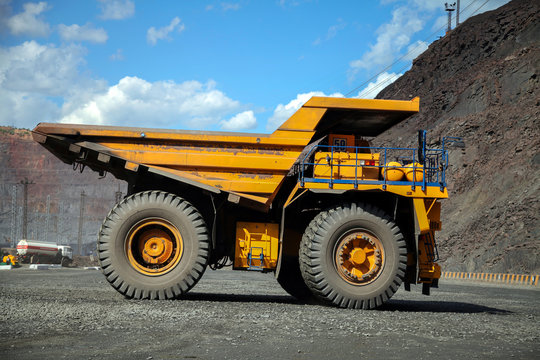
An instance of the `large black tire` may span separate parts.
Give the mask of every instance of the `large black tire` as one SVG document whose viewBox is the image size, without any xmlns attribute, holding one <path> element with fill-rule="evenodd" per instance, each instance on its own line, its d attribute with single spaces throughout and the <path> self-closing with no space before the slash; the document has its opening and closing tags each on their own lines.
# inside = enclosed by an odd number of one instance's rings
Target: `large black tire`
<svg viewBox="0 0 540 360">
<path fill-rule="evenodd" d="M 204 273 L 207 264 L 209 252 L 209 238 L 206 224 L 198 211 L 187 201 L 175 195 L 159 191 L 148 191 L 131 195 L 118 204 L 109 212 L 100 229 L 98 244 L 98 255 L 101 268 L 108 281 L 115 289 L 129 298 L 142 299 L 167 299 L 178 298 L 194 286 Z M 148 254 L 147 249 L 154 257 L 155 264 L 147 263 Z"/>
<path fill-rule="evenodd" d="M 277 281 L 286 292 L 297 299 L 303 302 L 309 302 L 314 299 L 314 295 L 305 283 L 300 271 L 298 257 L 285 256 L 282 260 L 281 268 L 278 276 Z"/>
<path fill-rule="evenodd" d="M 302 238 L 300 249 L 300 270 L 308 288 L 322 301 L 341 307 L 364 309 L 372 309 L 381 305 L 397 291 L 404 277 L 407 257 L 406 244 L 400 230 L 390 218 L 381 210 L 368 204 L 352 203 L 327 210 L 320 213 L 311 221 Z"/>
</svg>

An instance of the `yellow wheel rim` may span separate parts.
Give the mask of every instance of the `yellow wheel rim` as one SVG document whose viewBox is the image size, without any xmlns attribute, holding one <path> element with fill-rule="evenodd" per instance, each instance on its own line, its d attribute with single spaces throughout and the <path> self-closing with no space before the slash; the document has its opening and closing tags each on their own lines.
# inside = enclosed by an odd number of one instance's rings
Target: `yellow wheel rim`
<svg viewBox="0 0 540 360">
<path fill-rule="evenodd" d="M 164 219 L 158 218 L 149 218 L 141 221 L 134 225 L 128 233 L 125 244 L 125 249 L 129 262 L 135 270 L 145 275 L 155 276 L 165 274 L 175 267 L 179 263 L 183 250 L 183 241 L 180 233 L 176 226 Z"/>
<path fill-rule="evenodd" d="M 384 262 L 384 253 L 381 241 L 377 237 L 370 233 L 362 230 L 354 230 L 346 234 L 338 241 L 335 253 L 335 265 L 341 278 L 347 282 L 354 285 L 366 285 L 374 281 L 380 274 L 382 270 Z"/>
</svg>

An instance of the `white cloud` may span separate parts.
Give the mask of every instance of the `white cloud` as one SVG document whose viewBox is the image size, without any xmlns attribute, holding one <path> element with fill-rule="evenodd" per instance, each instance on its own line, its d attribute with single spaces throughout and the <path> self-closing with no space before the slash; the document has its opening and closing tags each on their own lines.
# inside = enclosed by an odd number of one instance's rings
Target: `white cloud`
<svg viewBox="0 0 540 360">
<path fill-rule="evenodd" d="M 338 23 L 329 27 L 325 36 L 321 38 L 321 37 L 317 38 L 313 43 L 313 45 L 318 45 L 323 41 L 327 41 L 335 37 L 339 31 L 343 30 L 347 25 L 342 19 L 338 19 Z"/>
<path fill-rule="evenodd" d="M 371 99 L 375 98 L 379 92 L 399 78 L 403 74 L 389 73 L 385 72 L 378 75 L 375 82 L 371 82 L 355 96 L 356 98 Z"/>
<path fill-rule="evenodd" d="M 58 47 L 50 44 L 46 45 L 41 45 L 34 41 L 27 41 L 22 44 L 8 48 L 0 48 L 0 109 L 0 123 L 13 126 L 31 128 L 41 121 L 54 121 L 60 118 L 62 110 L 62 98 L 67 97 L 79 102 L 84 101 L 96 91 L 101 91 L 105 86 L 104 81 L 91 79 L 81 74 L 79 69 L 84 63 L 85 48 L 77 45 Z"/>
<path fill-rule="evenodd" d="M 435 20 L 431 29 L 432 31 L 437 32 L 441 30 L 446 28 L 447 24 L 447 15 L 442 15 L 438 17 Z M 452 23 L 455 24 L 455 22 Z"/>
<path fill-rule="evenodd" d="M 254 115 L 253 111 L 249 110 L 250 111 L 245 111 L 238 114 L 228 120 L 222 120 L 220 123 L 221 128 L 225 130 L 230 130 L 235 131 L 239 130 L 254 129 L 257 125 L 257 121 Z"/>
<path fill-rule="evenodd" d="M 88 23 L 82 26 L 75 24 L 68 26 L 61 24 L 57 27 L 60 35 L 63 40 L 70 41 L 86 41 L 94 43 L 105 43 L 108 38 L 106 31 L 102 28 L 95 28 L 90 24 Z"/>
<path fill-rule="evenodd" d="M 144 127 L 164 127 L 201 129 L 218 124 L 222 121 L 223 117 L 237 110 L 240 104 L 215 88 L 215 83 L 211 81 L 205 84 L 195 81 L 188 81 L 181 83 L 166 81 L 151 82 L 135 77 L 124 77 L 116 85 L 109 87 L 107 91 L 95 95 L 90 100 L 72 107 L 69 113 L 65 113 L 60 122 L 72 123 L 139 126 Z"/>
<path fill-rule="evenodd" d="M 149 28 L 147 32 L 147 42 L 152 45 L 156 44 L 158 40 L 169 39 L 169 34 L 176 29 L 178 32 L 182 32 L 185 28 L 184 24 L 180 24 L 181 20 L 177 17 L 172 19 L 170 24 L 164 27 L 157 29 L 153 27 Z"/>
<path fill-rule="evenodd" d="M 353 75 L 360 69 L 370 69 L 391 63 L 396 56 L 402 49 L 410 43 L 411 36 L 422 29 L 424 25 L 419 13 L 413 9 L 404 6 L 394 10 L 392 20 L 388 23 L 381 25 L 377 31 L 377 40 L 375 44 L 370 46 L 370 50 L 363 54 L 361 58 L 350 62 L 350 65 Z"/>
<path fill-rule="evenodd" d="M 49 9 L 46 2 L 40 2 L 38 3 L 25 3 L 23 6 L 24 11 L 7 19 L 7 25 L 11 33 L 15 35 L 26 35 L 40 37 L 47 37 L 50 33 L 50 26 L 40 18 L 38 18 L 41 13 Z"/>
<path fill-rule="evenodd" d="M 3 111 L 0 111 L 0 124 L 8 126 L 12 126 L 22 128 L 33 128 L 38 122 L 48 122 L 53 121 L 60 116 L 60 109 L 55 103 L 43 96 L 29 93 L 15 92 L 0 88 L 0 107 Z"/>
<path fill-rule="evenodd" d="M 429 11 L 444 10 L 444 2 L 440 1 L 428 0 L 411 0 L 413 1 L 409 1 L 409 6 L 415 5 L 419 10 L 425 11 Z"/>
<path fill-rule="evenodd" d="M 71 44 L 58 47 L 52 44 L 42 45 L 34 41 L 28 41 L 20 45 L 6 48 L 0 47 L 0 124 L 28 128 L 32 128 L 39 122 L 72 122 L 90 124 L 117 125 L 151 127 L 205 129 L 221 125 L 225 128 L 239 127 L 250 128 L 256 124 L 255 116 L 249 111 L 231 117 L 243 108 L 239 102 L 230 98 L 218 89 L 214 80 L 203 83 L 196 81 L 187 81 L 180 83 L 169 81 L 150 82 L 136 77 L 124 77 L 116 84 L 109 86 L 105 81 L 89 78 L 84 68 L 87 49 L 80 45 Z"/>
<path fill-rule="evenodd" d="M 389 5 L 394 7 L 391 20 L 377 28 L 377 38 L 374 44 L 357 59 L 350 61 L 348 74 L 349 80 L 353 80 L 359 71 L 365 70 L 369 72 L 389 66 L 397 59 L 403 57 L 402 61 L 409 61 L 418 56 L 420 50 L 425 50 L 428 44 L 424 41 L 417 41 L 411 46 L 412 38 L 427 25 L 425 23 L 430 23 L 433 31 L 437 32 L 445 27 L 447 17 L 444 13 L 444 2 L 432 0 L 381 0 L 381 5 Z M 464 21 L 469 17 L 501 6 L 509 2 L 509 0 L 492 0 L 488 2 L 479 2 L 475 0 L 461 0 L 460 22 Z M 453 28 L 455 25 L 455 14 L 453 14 Z M 409 50 L 413 50 L 411 54 L 407 54 Z M 430 42 L 433 39 L 425 39 Z"/>
<path fill-rule="evenodd" d="M 277 128 L 290 117 L 306 102 L 312 97 L 315 96 L 343 97 L 343 95 L 339 93 L 334 93 L 330 95 L 326 95 L 322 92 L 318 91 L 311 91 L 313 92 L 297 94 L 297 97 L 286 104 L 278 104 L 273 114 L 268 121 L 266 127 L 268 131 L 272 131 Z"/>
<path fill-rule="evenodd" d="M 97 0 L 101 3 L 100 6 L 102 12 L 100 16 L 101 19 L 110 20 L 118 20 L 128 18 L 134 15 L 135 11 L 135 6 L 133 2 L 129 0 Z"/>
<path fill-rule="evenodd" d="M 93 86 L 88 82 L 94 82 L 89 79 L 83 79 L 78 72 L 78 67 L 84 63 L 85 48 L 75 45 L 71 45 L 59 48 L 53 45 L 41 45 L 34 41 L 28 41 L 10 48 L 0 48 L 0 84 L 3 89 L 27 93 L 41 94 L 47 96 L 61 96 L 73 88 L 74 84 L 79 84 L 84 87 Z"/>
</svg>

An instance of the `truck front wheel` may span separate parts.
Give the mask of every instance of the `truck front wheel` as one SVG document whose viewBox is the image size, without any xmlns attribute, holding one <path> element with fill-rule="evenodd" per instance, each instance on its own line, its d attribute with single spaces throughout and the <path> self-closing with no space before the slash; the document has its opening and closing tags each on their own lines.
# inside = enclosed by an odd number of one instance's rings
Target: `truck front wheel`
<svg viewBox="0 0 540 360">
<path fill-rule="evenodd" d="M 406 245 L 400 230 L 390 218 L 381 210 L 368 204 L 352 203 L 327 210 L 318 214 L 306 229 L 302 239 L 300 253 L 300 268 L 306 284 L 319 299 L 340 307 L 370 309 L 380 306 L 397 291 L 405 274 L 406 262 Z"/>
<path fill-rule="evenodd" d="M 113 287 L 128 298 L 143 299 L 170 299 L 179 297 L 195 285 L 204 272 L 208 261 L 209 243 L 207 227 L 200 213 L 187 201 L 175 195 L 159 191 L 148 191 L 131 195 L 115 206 L 105 219 L 100 230 L 98 245 L 98 256 L 103 273 Z"/>
</svg>

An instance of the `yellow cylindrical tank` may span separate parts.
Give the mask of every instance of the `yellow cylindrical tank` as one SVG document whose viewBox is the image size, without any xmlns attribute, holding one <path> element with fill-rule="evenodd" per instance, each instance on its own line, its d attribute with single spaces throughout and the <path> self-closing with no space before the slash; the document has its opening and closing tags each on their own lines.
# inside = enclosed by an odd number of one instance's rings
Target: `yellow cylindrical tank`
<svg viewBox="0 0 540 360">
<path fill-rule="evenodd" d="M 404 173 L 402 165 L 398 162 L 388 162 L 382 170 L 382 175 L 384 180 L 385 179 L 388 181 L 400 181 L 403 177 Z"/>
<path fill-rule="evenodd" d="M 407 165 L 406 166 L 405 173 L 407 180 L 412 182 L 413 181 L 418 182 L 423 180 L 423 167 L 421 164 L 417 163 L 412 163 Z M 413 165 L 414 167 L 414 172 L 413 169 Z"/>
</svg>

